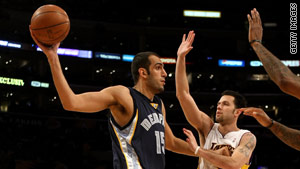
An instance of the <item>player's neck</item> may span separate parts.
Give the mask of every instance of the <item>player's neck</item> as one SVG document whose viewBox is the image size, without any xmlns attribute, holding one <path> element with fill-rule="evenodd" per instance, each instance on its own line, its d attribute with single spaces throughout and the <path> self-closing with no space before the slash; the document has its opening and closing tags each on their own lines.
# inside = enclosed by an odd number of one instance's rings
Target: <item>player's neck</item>
<svg viewBox="0 0 300 169">
<path fill-rule="evenodd" d="M 218 128 L 219 132 L 224 136 L 228 133 L 233 131 L 237 131 L 241 130 L 237 127 L 236 123 L 226 124 L 221 124 L 221 122 Z"/>
<path fill-rule="evenodd" d="M 150 100 L 152 101 L 154 97 L 155 94 L 149 89 L 144 85 L 141 84 L 143 83 L 137 83 L 133 88 L 140 92 L 141 93 L 145 96 Z"/>
</svg>

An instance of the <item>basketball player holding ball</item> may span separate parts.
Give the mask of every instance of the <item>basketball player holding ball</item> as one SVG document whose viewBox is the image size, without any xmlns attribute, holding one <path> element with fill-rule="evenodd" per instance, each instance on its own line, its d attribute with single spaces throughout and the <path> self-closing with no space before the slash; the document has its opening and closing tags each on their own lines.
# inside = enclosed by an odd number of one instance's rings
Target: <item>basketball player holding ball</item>
<svg viewBox="0 0 300 169">
<path fill-rule="evenodd" d="M 164 105 L 162 101 L 156 94 L 160 93 L 164 91 L 165 79 L 167 76 L 164 65 L 160 59 L 159 55 L 153 52 L 143 52 L 139 53 L 135 56 L 131 66 L 131 71 L 134 82 L 134 87 L 127 87 L 120 85 L 108 87 L 100 91 L 95 91 L 78 94 L 75 94 L 70 87 L 63 73 L 57 52 L 60 42 L 54 44 L 50 47 L 40 42 L 37 38 L 32 29 L 30 29 L 31 35 L 36 44 L 40 47 L 48 59 L 54 83 L 58 93 L 62 105 L 65 110 L 87 113 L 99 112 L 105 109 L 109 109 L 111 113 L 109 120 L 109 128 L 112 140 L 113 162 L 114 169 L 165 169 L 165 148 L 174 152 L 194 156 L 194 154 L 189 148 L 188 143 L 174 136 L 166 120 L 166 114 Z"/>
</svg>

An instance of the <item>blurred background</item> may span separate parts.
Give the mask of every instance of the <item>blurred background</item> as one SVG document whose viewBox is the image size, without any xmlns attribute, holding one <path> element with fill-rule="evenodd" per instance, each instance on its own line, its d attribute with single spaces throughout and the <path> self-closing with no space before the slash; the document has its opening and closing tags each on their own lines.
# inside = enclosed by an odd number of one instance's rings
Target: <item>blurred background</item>
<svg viewBox="0 0 300 169">
<path fill-rule="evenodd" d="M 182 35 L 193 29 L 196 34 L 194 48 L 187 57 L 187 68 L 190 90 L 200 109 L 213 118 L 221 92 L 227 89 L 238 91 L 246 97 L 250 106 L 263 108 L 274 120 L 296 129 L 300 129 L 299 100 L 282 92 L 269 78 L 248 42 L 248 27 L 247 14 L 255 7 L 260 13 L 264 29 L 263 44 L 289 67 L 296 74 L 300 76 L 300 65 L 299 54 L 290 54 L 290 1 L 248 1 L 244 2 L 184 0 L 162 1 L 153 0 L 149 1 L 82 0 L 0 0 L 0 148 L 0 169 L 112 169 L 112 161 L 111 142 L 107 127 L 108 110 L 91 114 L 64 111 L 53 83 L 48 63 L 44 54 L 38 50 L 30 36 L 28 27 L 32 15 L 37 8 L 45 4 L 55 4 L 61 7 L 68 13 L 72 28 L 66 39 L 61 43 L 60 58 L 64 74 L 75 93 L 90 91 L 98 91 L 108 86 L 117 85 L 133 86 L 130 68 L 132 57 L 140 51 L 155 51 L 161 56 L 168 74 L 166 82 L 165 92 L 159 95 L 164 101 L 167 113 L 167 120 L 176 136 L 185 139 L 182 131 L 183 127 L 191 129 L 197 134 L 187 122 L 176 98 L 174 77 L 177 49 L 181 42 Z M 257 138 L 257 145 L 253 155 L 251 169 L 286 169 L 297 168 L 300 163 L 300 153 L 281 142 L 268 130 L 262 127 L 252 117 L 243 117 L 237 125 L 254 133 Z M 197 168 L 198 159 L 166 151 L 166 169 L 176 169 Z M 220 12 L 220 18 L 186 17 L 183 10 L 199 10 Z"/>
</svg>

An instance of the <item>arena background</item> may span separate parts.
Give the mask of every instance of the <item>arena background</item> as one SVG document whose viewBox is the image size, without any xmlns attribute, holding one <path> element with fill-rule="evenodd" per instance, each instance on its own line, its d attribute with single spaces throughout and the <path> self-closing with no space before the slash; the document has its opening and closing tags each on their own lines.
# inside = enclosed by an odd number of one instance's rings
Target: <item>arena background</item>
<svg viewBox="0 0 300 169">
<path fill-rule="evenodd" d="M 213 0 L 208 1 L 190 0 L 158 1 L 154 0 L 150 1 L 80 0 L 0 0 L 0 64 L 0 76 L 2 80 L 0 84 L 0 169 L 112 169 L 111 143 L 107 128 L 107 111 L 90 114 L 64 111 L 61 105 L 54 86 L 47 60 L 43 53 L 36 50 L 36 46 L 30 36 L 28 28 L 32 14 L 40 6 L 46 4 L 55 4 L 65 9 L 71 20 L 71 29 L 69 35 L 61 44 L 62 48 L 85 50 L 81 56 L 91 56 L 91 58 L 84 58 L 67 55 L 60 55 L 61 63 L 66 77 L 72 89 L 77 93 L 88 91 L 96 91 L 108 86 L 120 84 L 127 86 L 133 86 L 130 71 L 130 62 L 119 60 L 109 60 L 100 57 L 112 54 L 121 58 L 125 54 L 133 55 L 141 51 L 154 51 L 171 61 L 174 59 L 183 34 L 195 29 L 196 36 L 194 48 L 188 56 L 188 70 L 191 93 L 201 109 L 213 117 L 220 94 L 223 90 L 228 89 L 239 91 L 247 97 L 249 106 L 261 107 L 275 120 L 293 128 L 300 129 L 299 100 L 282 92 L 269 78 L 262 66 L 254 67 L 250 66 L 251 61 L 258 61 L 257 57 L 248 44 L 248 22 L 246 16 L 254 6 L 260 12 L 264 27 L 263 44 L 281 60 L 294 60 L 288 63 L 293 72 L 300 75 L 299 54 L 294 55 L 290 54 L 290 2 L 259 1 L 221 2 Z M 268 130 L 262 127 L 252 117 L 245 117 L 239 121 L 239 127 L 251 130 L 257 136 L 257 145 L 253 155 L 251 169 L 289 169 L 298 168 L 300 161 L 300 153 L 280 141 Z M 175 95 L 175 83 L 174 79 L 175 65 L 165 63 L 165 67 L 168 74 L 165 91 L 160 95 L 163 100 L 167 110 L 167 119 L 175 135 L 184 139 L 182 128 L 185 127 L 193 130 L 186 120 Z M 166 151 L 166 169 L 184 169 L 197 167 L 198 159 Z M 221 11 L 221 19 L 183 17 L 183 9 Z M 244 61 L 244 67 L 220 67 L 218 63 L 219 59 Z M 3 78 L 17 79 L 14 83 L 8 84 Z"/>
</svg>

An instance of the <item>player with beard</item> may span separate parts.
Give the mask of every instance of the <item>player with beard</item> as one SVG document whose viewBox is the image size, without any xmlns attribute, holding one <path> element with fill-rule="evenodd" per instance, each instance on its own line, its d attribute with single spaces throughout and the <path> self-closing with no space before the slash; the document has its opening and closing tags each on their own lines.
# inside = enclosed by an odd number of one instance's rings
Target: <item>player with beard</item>
<svg viewBox="0 0 300 169">
<path fill-rule="evenodd" d="M 120 85 L 108 87 L 98 91 L 75 94 L 70 87 L 63 73 L 57 52 L 60 43 L 56 44 L 51 47 L 46 46 L 37 41 L 33 34 L 31 33 L 32 38 L 43 51 L 46 56 L 47 56 L 55 86 L 59 95 L 62 104 L 65 110 L 87 113 L 99 112 L 105 109 L 109 109 L 111 113 L 109 120 L 109 128 L 112 140 L 113 162 L 114 169 L 165 169 L 165 148 L 171 151 L 188 155 L 194 155 L 189 147 L 188 143 L 174 136 L 165 118 L 165 108 L 163 102 L 156 94 L 164 91 L 165 79 L 167 76 L 164 66 L 157 53 L 151 52 L 142 52 L 137 54 L 132 62 L 131 69 L 134 82 L 134 87 L 127 87 Z"/>
<path fill-rule="evenodd" d="M 256 145 L 256 138 L 250 131 L 239 129 L 237 123 L 238 118 L 241 113 L 238 109 L 246 106 L 246 101 L 244 97 L 238 93 L 230 90 L 224 91 L 217 105 L 216 118 L 216 123 L 205 113 L 198 108 L 189 91 L 189 87 L 186 72 L 186 55 L 191 51 L 195 35 L 194 31 L 190 31 L 186 39 L 186 35 L 183 36 L 181 44 L 177 52 L 178 57 L 177 60 L 175 76 L 176 82 L 176 94 L 188 122 L 197 130 L 200 141 L 200 147 L 198 146 L 194 136 L 190 130 L 182 129 L 187 136 L 187 141 L 190 145 L 191 150 L 193 151 L 195 155 L 199 156 L 199 169 L 223 168 L 234 169 L 242 168 L 244 169 L 249 167 L 251 155 Z M 216 153 L 216 150 L 225 149 L 229 150 L 229 156 L 222 154 Z"/>
</svg>

